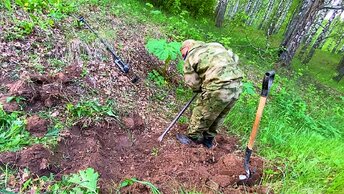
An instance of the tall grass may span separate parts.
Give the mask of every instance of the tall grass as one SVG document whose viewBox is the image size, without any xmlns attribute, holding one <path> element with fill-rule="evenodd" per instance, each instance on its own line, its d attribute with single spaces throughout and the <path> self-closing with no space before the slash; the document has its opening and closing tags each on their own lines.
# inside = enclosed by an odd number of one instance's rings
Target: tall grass
<svg viewBox="0 0 344 194">
<path fill-rule="evenodd" d="M 344 191 L 343 183 L 344 161 L 343 132 L 344 120 L 344 110 L 340 108 L 344 106 L 344 101 L 339 99 L 334 99 L 318 92 L 312 85 L 304 88 L 305 94 L 300 93 L 296 79 L 284 79 L 278 76 L 273 87 L 264 110 L 262 121 L 261 120 L 259 135 L 256 142 L 255 152 L 269 159 L 269 164 L 272 169 L 265 169 L 265 184 L 271 184 L 280 193 L 322 193 L 331 192 L 336 193 Z M 247 140 L 255 117 L 255 113 L 259 97 L 259 94 L 249 94 L 247 86 L 245 91 L 231 113 L 227 117 L 226 122 L 230 131 L 243 137 L 243 147 Z M 308 102 L 309 98 L 313 100 Z"/>
</svg>

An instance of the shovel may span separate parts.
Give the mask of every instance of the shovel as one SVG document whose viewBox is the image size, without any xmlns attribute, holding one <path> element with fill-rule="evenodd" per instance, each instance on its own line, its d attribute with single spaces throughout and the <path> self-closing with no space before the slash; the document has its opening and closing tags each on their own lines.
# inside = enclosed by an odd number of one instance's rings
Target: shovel
<svg viewBox="0 0 344 194">
<path fill-rule="evenodd" d="M 196 97 L 198 94 L 199 93 L 194 93 L 194 95 L 192 97 L 183 108 L 178 114 L 168 127 L 167 127 L 160 137 L 158 139 L 159 143 L 160 142 L 162 141 L 164 137 L 169 131 L 181 116 L 190 105 Z"/>
<path fill-rule="evenodd" d="M 252 174 L 249 167 L 250 158 L 251 156 L 254 143 L 258 130 L 259 125 L 268 94 L 272 85 L 275 76 L 275 72 L 273 71 L 268 71 L 270 72 L 266 72 L 263 81 L 262 86 L 262 90 L 259 105 L 256 114 L 255 122 L 254 122 L 247 147 L 246 148 L 244 163 L 244 167 L 246 174 L 247 175 L 239 175 L 239 179 L 242 180 L 240 181 L 249 179 L 252 175 Z"/>
</svg>

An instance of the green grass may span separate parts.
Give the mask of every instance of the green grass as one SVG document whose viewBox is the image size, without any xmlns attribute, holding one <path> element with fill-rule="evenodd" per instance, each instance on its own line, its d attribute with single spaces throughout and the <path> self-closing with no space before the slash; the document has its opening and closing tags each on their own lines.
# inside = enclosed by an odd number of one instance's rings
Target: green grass
<svg viewBox="0 0 344 194">
<path fill-rule="evenodd" d="M 149 188 L 150 188 L 151 193 L 154 194 L 161 194 L 161 193 L 156 186 L 151 183 L 147 181 L 143 181 L 139 180 L 136 178 L 129 178 L 131 179 L 126 179 L 120 183 L 117 189 L 117 193 L 120 193 L 120 191 L 122 188 L 130 186 L 134 184 L 134 183 L 138 183 L 146 186 Z"/>
<path fill-rule="evenodd" d="M 80 170 L 79 172 L 68 175 L 64 175 L 61 180 L 57 181 L 52 173 L 50 176 L 45 176 L 39 177 L 35 176 L 31 176 L 29 170 L 25 169 L 19 172 L 19 171 L 12 169 L 8 165 L 0 167 L 0 193 L 15 193 L 16 190 L 19 189 L 20 193 L 29 193 L 33 187 L 36 193 L 51 193 L 55 194 L 62 193 L 83 193 L 92 194 L 99 193 L 97 183 L 98 183 L 99 175 L 93 168 L 88 168 L 84 170 Z M 15 185 L 18 185 L 14 188 L 11 188 Z"/>
<path fill-rule="evenodd" d="M 0 103 L 0 152 L 9 151 L 16 151 L 21 149 L 22 147 L 32 145 L 36 143 L 41 143 L 45 145 L 51 145 L 55 144 L 57 135 L 48 135 L 44 137 L 40 138 L 32 136 L 30 134 L 26 129 L 26 121 L 25 116 L 22 112 L 18 112 L 6 113 L 3 109 Z"/>
<path fill-rule="evenodd" d="M 333 54 L 327 51 L 319 50 L 317 50 L 314 56 L 308 64 L 302 64 L 300 60 L 300 59 L 297 58 L 293 60 L 293 64 L 294 68 L 299 70 L 300 73 L 307 75 L 314 79 L 318 81 L 323 85 L 334 89 L 338 91 L 339 92 L 344 93 L 344 82 L 343 78 L 340 82 L 337 82 L 332 78 L 337 75 L 337 71 L 336 71 L 338 63 L 340 62 L 342 56 L 339 54 Z"/>
<path fill-rule="evenodd" d="M 264 184 L 273 185 L 274 189 L 279 193 L 309 193 L 342 192 L 344 165 L 343 129 L 344 123 L 343 119 L 344 115 L 343 105 L 344 101 L 339 101 L 335 104 L 324 101 L 325 94 L 318 91 L 311 86 L 302 89 L 307 91 L 305 95 L 300 94 L 297 88 L 297 81 L 292 79 L 288 79 L 277 77 L 267 102 L 260 125 L 259 135 L 256 141 L 256 146 L 253 151 L 270 160 L 269 165 L 273 166 L 273 170 L 265 169 Z M 259 95 L 250 93 L 247 86 L 244 93 L 226 120 L 230 131 L 242 137 L 242 147 L 244 148 L 250 133 L 252 125 L 254 121 Z M 329 98 L 327 98 L 333 102 L 337 100 Z"/>
</svg>

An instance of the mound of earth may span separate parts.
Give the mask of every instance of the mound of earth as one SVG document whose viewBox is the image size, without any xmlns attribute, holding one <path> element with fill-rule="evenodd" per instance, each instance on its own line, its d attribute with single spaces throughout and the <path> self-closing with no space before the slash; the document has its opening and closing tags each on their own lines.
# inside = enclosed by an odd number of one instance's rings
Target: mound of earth
<svg viewBox="0 0 344 194">
<path fill-rule="evenodd" d="M 20 168 L 22 169 L 27 168 L 31 171 L 30 172 L 39 176 L 44 176 L 42 175 L 49 176 L 51 172 L 52 173 L 56 173 L 56 169 L 52 168 L 54 167 L 49 164 L 51 164 L 50 160 L 52 155 L 52 153 L 50 150 L 39 144 L 37 144 L 25 149 L 24 149 L 18 152 L 9 152 L 1 153 L 0 156 L 0 164 L 2 165 L 7 164 L 11 166 Z"/>
<path fill-rule="evenodd" d="M 54 75 L 40 75 L 38 74 L 30 75 L 26 72 L 22 73 L 19 80 L 14 82 L 10 82 L 6 85 L 8 89 L 8 94 L 3 94 L 2 98 L 0 95 L 0 103 L 3 104 L 5 111 L 10 112 L 15 111 L 19 109 L 19 104 L 14 101 L 7 102 L 7 98 L 13 96 L 21 97 L 26 100 L 24 106 L 26 111 L 30 111 L 35 112 L 40 110 L 45 107 L 49 108 L 61 104 L 61 101 L 65 99 L 66 94 L 71 97 L 76 90 L 72 84 L 71 84 L 73 80 L 79 78 L 81 71 L 79 67 L 75 66 L 68 66 L 61 72 Z"/>
<path fill-rule="evenodd" d="M 27 125 L 26 129 L 33 135 L 37 137 L 42 137 L 46 134 L 47 130 L 48 123 L 47 120 L 43 119 L 36 115 L 30 116 L 32 117 L 27 118 Z"/>
<path fill-rule="evenodd" d="M 265 189 L 259 185 L 262 176 L 263 160 L 257 157 L 251 157 L 251 167 L 256 170 L 254 176 L 247 182 L 245 187 L 239 185 L 238 175 L 243 174 L 243 152 L 238 153 L 238 139 L 225 135 L 219 135 L 216 139 L 216 147 L 209 149 L 205 148 L 201 145 L 180 145 L 171 133 L 160 145 L 157 140 L 160 133 L 142 128 L 142 119 L 137 116 L 133 118 L 126 118 L 126 123 L 130 119 L 131 129 L 124 129 L 115 124 L 108 126 L 94 126 L 87 128 L 76 127 L 71 128 L 67 136 L 61 141 L 52 154 L 42 146 L 36 145 L 10 156 L 1 154 L 1 158 L 7 158 L 1 163 L 10 163 L 19 167 L 28 167 L 31 171 L 40 175 L 54 170 L 47 167 L 59 166 L 58 175 L 74 173 L 89 167 L 94 168 L 100 175 L 100 184 L 102 193 L 107 193 L 114 189 L 114 183 L 118 183 L 127 178 L 135 177 L 140 180 L 148 181 L 154 184 L 164 193 L 173 193 L 175 188 L 196 189 L 208 194 L 217 191 L 225 193 L 253 192 L 264 193 Z M 135 185 L 122 190 L 125 192 L 134 193 L 150 193 L 147 187 L 140 185 Z M 249 185 L 251 190 L 246 190 Z"/>
</svg>

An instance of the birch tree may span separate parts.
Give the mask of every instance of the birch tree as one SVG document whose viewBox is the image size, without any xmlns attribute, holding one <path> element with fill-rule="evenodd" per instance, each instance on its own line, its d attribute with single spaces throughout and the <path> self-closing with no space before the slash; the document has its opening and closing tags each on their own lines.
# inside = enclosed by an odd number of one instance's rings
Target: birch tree
<svg viewBox="0 0 344 194">
<path fill-rule="evenodd" d="M 258 29 L 262 29 L 267 21 L 268 21 L 270 17 L 273 10 L 275 0 L 269 0 L 269 2 L 268 2 L 266 11 L 262 21 L 261 22 L 258 27 Z"/>
<path fill-rule="evenodd" d="M 284 8 L 282 12 L 282 14 L 275 28 L 272 33 L 278 33 L 280 29 L 286 18 L 287 14 L 288 13 L 292 3 L 292 0 L 286 0 L 286 2 Z"/>
<path fill-rule="evenodd" d="M 341 10 L 337 10 L 333 12 L 329 19 L 327 23 L 324 27 L 322 31 L 313 45 L 311 49 L 306 57 L 303 61 L 303 63 L 308 63 L 310 61 L 314 54 L 316 49 L 321 47 L 327 36 L 328 36 L 330 27 L 335 17 L 340 13 L 341 13 Z"/>
<path fill-rule="evenodd" d="M 344 29 L 342 26 L 341 30 L 342 29 L 341 31 L 343 32 L 338 38 L 335 45 L 332 50 L 331 53 L 335 54 L 335 52 L 336 54 L 341 43 L 344 38 Z"/>
<path fill-rule="evenodd" d="M 249 14 L 249 18 L 247 22 L 247 25 L 252 25 L 253 22 L 256 18 L 258 12 L 262 4 L 262 0 L 256 0 L 252 9 Z"/>
<path fill-rule="evenodd" d="M 313 39 L 320 27 L 321 27 L 326 15 L 326 14 L 328 11 L 327 9 L 323 9 L 318 12 L 316 22 L 312 24 L 310 30 L 306 34 L 303 43 L 303 47 L 301 48 L 299 56 L 302 57 L 306 53 L 307 49 L 310 45 Z M 328 3 L 331 1 L 329 0 L 327 0 L 327 2 L 325 0 L 325 3 Z"/>
<path fill-rule="evenodd" d="M 226 9 L 228 4 L 228 0 L 219 0 L 216 10 L 215 14 L 216 14 L 215 22 L 216 27 L 221 27 L 223 23 L 225 14 L 226 13 Z"/>
<path fill-rule="evenodd" d="M 228 16 L 230 19 L 234 17 L 238 11 L 240 0 L 237 0 L 233 6 L 232 5 L 232 9 L 229 9 L 228 14 Z"/>
<path fill-rule="evenodd" d="M 285 0 L 281 0 L 279 4 L 278 5 L 277 9 L 276 9 L 273 17 L 270 21 L 269 27 L 267 31 L 267 35 L 269 36 L 272 35 L 281 16 L 283 11 L 282 6 L 283 8 L 283 4 Z"/>
<path fill-rule="evenodd" d="M 286 34 L 280 46 L 284 49 L 280 52 L 279 59 L 280 57 L 280 64 L 289 65 L 295 54 L 300 45 L 300 43 L 304 35 L 308 30 L 309 26 L 314 22 L 316 14 L 324 3 L 324 0 L 319 0 L 312 2 L 304 1 L 300 7 L 298 12 L 294 17 L 288 26 Z"/>
</svg>

